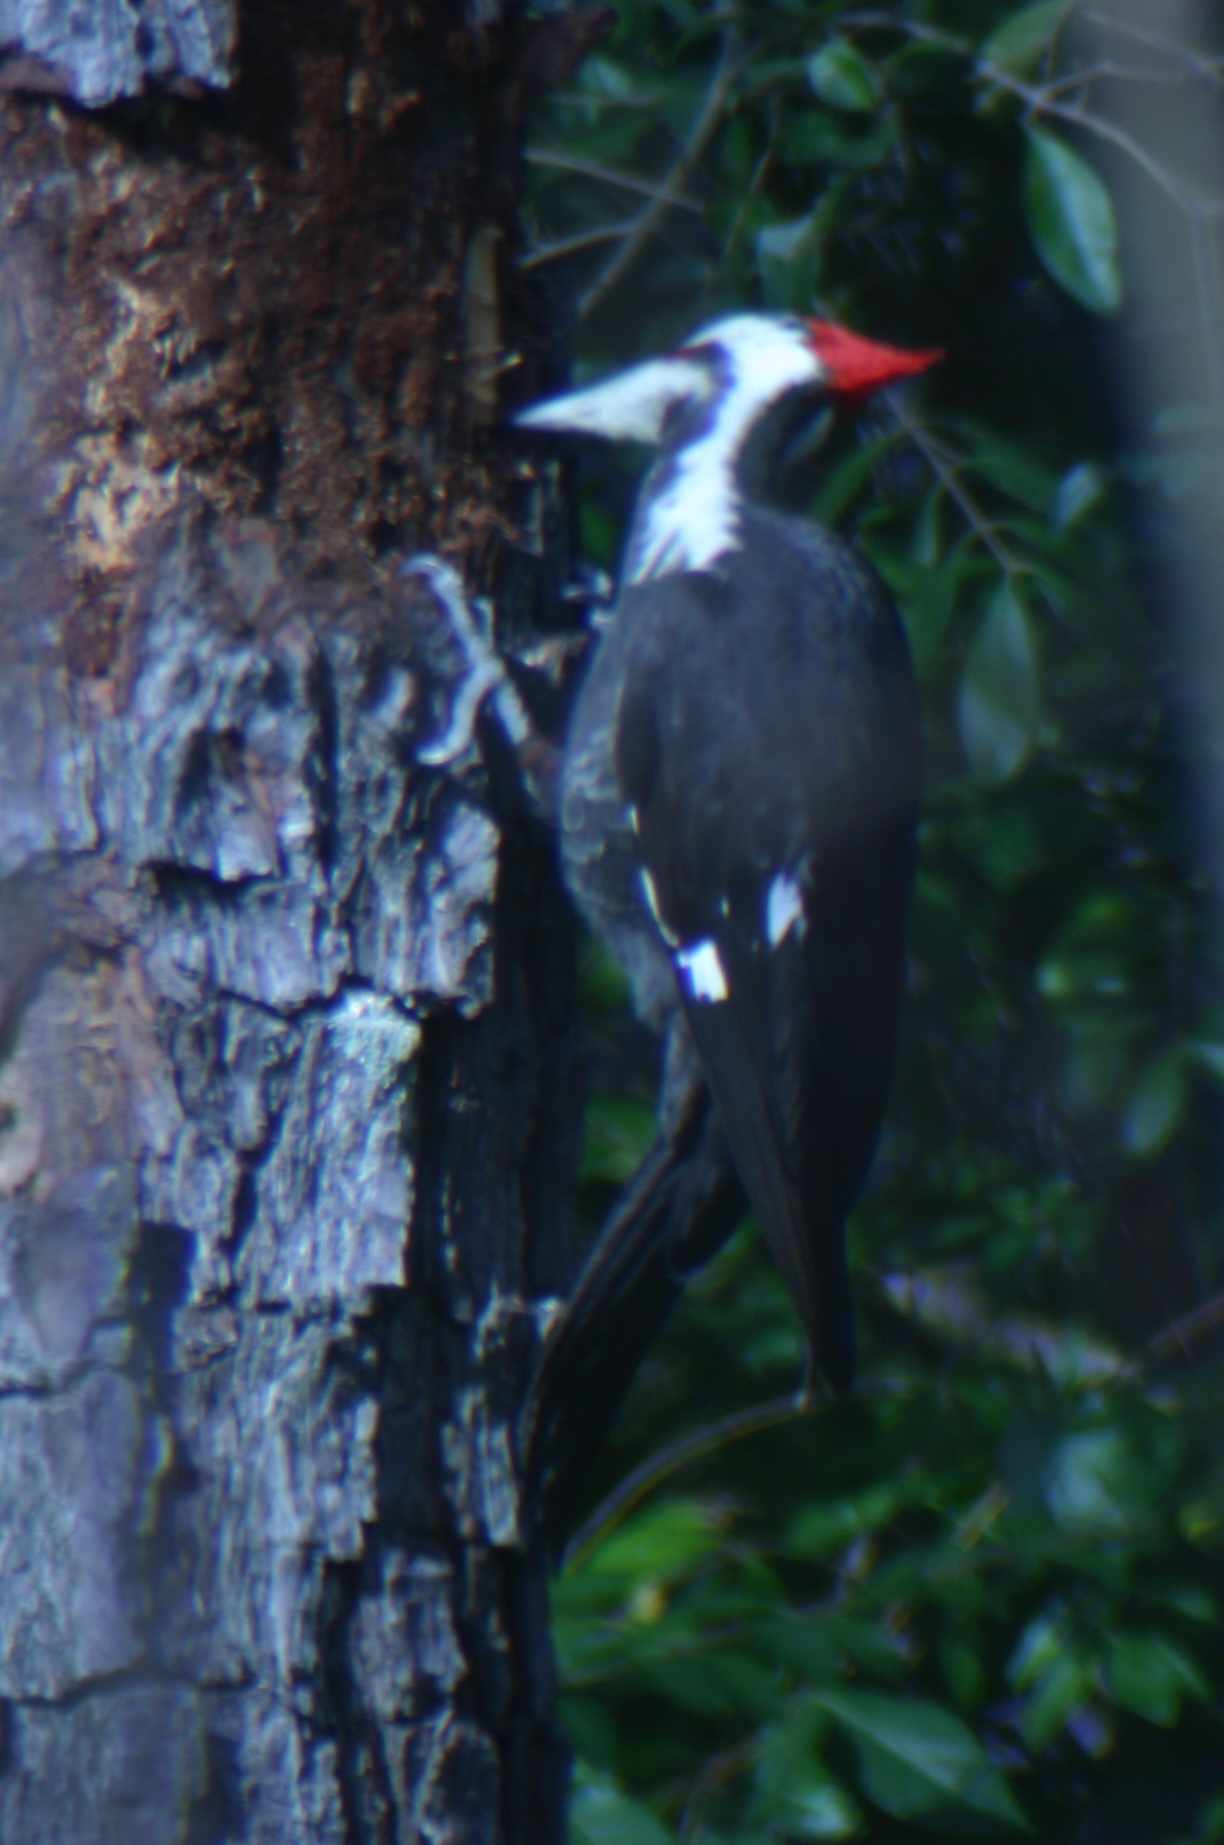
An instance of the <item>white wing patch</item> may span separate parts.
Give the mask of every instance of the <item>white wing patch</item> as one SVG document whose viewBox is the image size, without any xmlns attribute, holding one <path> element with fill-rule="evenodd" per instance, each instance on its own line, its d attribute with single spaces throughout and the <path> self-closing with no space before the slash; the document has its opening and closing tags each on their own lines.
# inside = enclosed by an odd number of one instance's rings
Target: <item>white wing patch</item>
<svg viewBox="0 0 1224 1845">
<path fill-rule="evenodd" d="M 708 937 L 676 952 L 675 962 L 688 995 L 692 1000 L 705 1003 L 721 1003 L 729 998 L 729 988 L 722 960 L 715 942 Z"/>
<path fill-rule="evenodd" d="M 641 885 L 650 913 L 664 940 L 671 949 L 678 946 L 679 939 L 669 927 L 661 914 L 658 897 L 657 887 L 649 870 L 643 866 L 639 872 Z"/>
<path fill-rule="evenodd" d="M 784 871 L 775 875 L 769 886 L 766 899 L 766 936 L 770 948 L 778 947 L 793 927 L 798 925 L 801 935 L 805 926 L 805 919 L 802 891 L 798 881 L 791 873 Z"/>
</svg>

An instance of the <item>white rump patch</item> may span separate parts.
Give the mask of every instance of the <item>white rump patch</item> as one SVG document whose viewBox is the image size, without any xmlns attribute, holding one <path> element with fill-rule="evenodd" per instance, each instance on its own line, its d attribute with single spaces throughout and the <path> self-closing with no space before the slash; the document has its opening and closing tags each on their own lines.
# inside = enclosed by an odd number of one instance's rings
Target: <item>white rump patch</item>
<svg viewBox="0 0 1224 1845">
<path fill-rule="evenodd" d="M 726 1001 L 729 996 L 729 988 L 721 957 L 714 940 L 707 938 L 677 952 L 675 960 L 689 997 L 698 1002 L 717 1003 Z"/>
<path fill-rule="evenodd" d="M 768 889 L 766 901 L 766 934 L 770 948 L 778 947 L 793 927 L 798 925 L 801 934 L 805 925 L 805 918 L 802 892 L 797 879 L 788 872 L 779 872 L 773 879 Z"/>
</svg>

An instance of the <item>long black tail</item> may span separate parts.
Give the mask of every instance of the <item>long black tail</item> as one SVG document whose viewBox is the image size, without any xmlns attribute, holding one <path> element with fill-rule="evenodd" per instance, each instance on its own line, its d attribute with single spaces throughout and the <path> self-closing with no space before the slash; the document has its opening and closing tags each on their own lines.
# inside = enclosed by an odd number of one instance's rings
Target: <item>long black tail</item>
<svg viewBox="0 0 1224 1845">
<path fill-rule="evenodd" d="M 759 1021 L 752 1007 L 737 1006 L 734 999 L 724 1005 L 691 1005 L 688 1017 L 733 1155 L 768 1245 L 800 1315 L 808 1340 L 811 1366 L 837 1392 L 850 1388 L 855 1368 L 854 1322 L 845 1253 L 844 1213 L 847 1201 L 831 1177 L 838 1152 L 821 1138 L 831 1131 L 830 1111 L 816 1112 L 797 1126 L 799 1108 L 780 1105 L 781 1059 L 760 1038 Z"/>
<path fill-rule="evenodd" d="M 744 1215 L 744 1197 L 720 1122 L 703 1088 L 697 1092 L 683 1122 L 667 1137 L 656 1142 L 603 1226 L 561 1318 L 545 1347 L 524 1426 L 529 1493 L 542 1508 L 546 1539 L 559 1557 L 580 1512 L 584 1480 L 643 1358 L 676 1303 L 690 1275 L 720 1249 Z"/>
</svg>

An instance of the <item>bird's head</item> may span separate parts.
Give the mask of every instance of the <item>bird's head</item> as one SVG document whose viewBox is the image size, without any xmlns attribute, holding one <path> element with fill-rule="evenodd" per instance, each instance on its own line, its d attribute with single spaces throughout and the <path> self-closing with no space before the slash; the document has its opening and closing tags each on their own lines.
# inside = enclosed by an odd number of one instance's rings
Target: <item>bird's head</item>
<svg viewBox="0 0 1224 1845">
<path fill-rule="evenodd" d="M 797 316 L 746 313 L 725 317 L 699 330 L 674 353 L 642 362 L 594 386 L 541 402 L 518 414 L 518 426 L 544 431 L 580 433 L 659 446 L 723 403 L 733 399 L 745 425 L 790 397 L 854 399 L 928 367 L 943 355 L 937 350 L 908 351 L 870 340 L 828 321 Z"/>
</svg>

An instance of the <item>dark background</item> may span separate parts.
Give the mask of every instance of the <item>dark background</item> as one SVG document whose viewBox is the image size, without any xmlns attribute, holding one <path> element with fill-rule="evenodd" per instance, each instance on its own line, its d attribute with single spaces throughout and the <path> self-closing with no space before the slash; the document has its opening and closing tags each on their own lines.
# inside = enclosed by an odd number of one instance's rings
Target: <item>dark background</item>
<svg viewBox="0 0 1224 1845">
<path fill-rule="evenodd" d="M 1224 1837 L 1219 1627 L 1224 1479 L 1218 1460 L 1221 1082 L 1224 1060 L 1219 924 L 1220 207 L 1224 199 L 1223 31 L 1191 7 L 775 4 L 716 9 L 665 0 L 624 0 L 607 36 L 529 135 L 534 241 L 527 256 L 549 335 L 570 316 L 577 377 L 665 348 L 730 306 L 817 309 L 884 340 L 946 347 L 946 362 L 914 389 L 824 433 L 790 495 L 857 534 L 903 606 L 922 682 L 930 754 L 902 1058 L 882 1153 L 850 1233 L 863 1369 L 852 1401 L 793 1417 L 784 1405 L 800 1368 L 799 1332 L 754 1232 L 745 1231 L 697 1286 L 650 1359 L 591 1488 L 591 1525 L 555 1595 L 570 1721 L 581 1759 L 574 1836 L 586 1840 L 994 1837 L 1028 1825 L 1046 1840 L 1194 1841 Z M 614 974 L 591 951 L 587 1198 L 593 1220 L 647 1143 L 653 1074 L 618 1006 Z M 597 454 L 583 464 L 585 553 L 614 567 L 635 458 Z M 728 1422 L 758 1403 L 763 1427 Z"/>
</svg>

